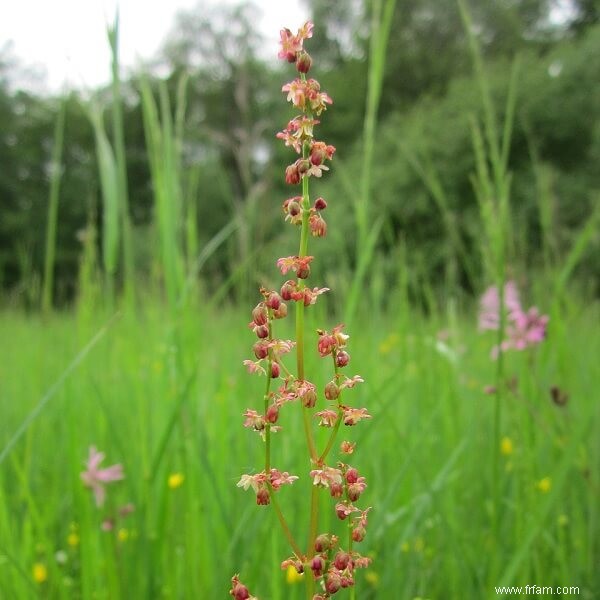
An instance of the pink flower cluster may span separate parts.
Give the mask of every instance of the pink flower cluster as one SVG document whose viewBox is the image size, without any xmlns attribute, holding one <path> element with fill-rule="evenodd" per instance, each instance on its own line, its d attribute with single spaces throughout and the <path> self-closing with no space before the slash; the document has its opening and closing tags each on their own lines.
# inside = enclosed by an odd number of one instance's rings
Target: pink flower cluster
<svg viewBox="0 0 600 600">
<path fill-rule="evenodd" d="M 504 308 L 506 312 L 506 330 L 507 338 L 498 346 L 493 347 L 491 353 L 492 358 L 496 359 L 500 353 L 509 350 L 522 350 L 537 345 L 545 339 L 549 316 L 541 315 L 537 307 L 532 307 L 526 311 L 522 308 L 517 287 L 514 281 L 510 281 L 505 284 L 504 291 Z M 479 326 L 480 330 L 498 330 L 500 326 L 500 316 L 501 312 L 499 292 L 496 286 L 491 286 L 485 292 L 480 301 Z"/>
<path fill-rule="evenodd" d="M 103 507 L 106 497 L 105 485 L 124 479 L 123 468 L 121 464 L 117 464 L 104 468 L 100 468 L 100 463 L 105 459 L 105 454 L 98 451 L 93 445 L 89 449 L 89 457 L 86 466 L 86 470 L 80 474 L 81 479 L 85 486 L 90 488 L 94 495 L 97 507 Z"/>
<path fill-rule="evenodd" d="M 268 475 L 263 471 L 254 475 L 243 474 L 236 487 L 241 487 L 245 490 L 252 488 L 256 495 L 256 501 L 258 505 L 268 505 L 270 502 L 270 495 L 269 486 L 273 491 L 277 491 L 283 485 L 290 485 L 299 477 L 291 475 L 287 472 L 281 472 L 273 467 Z"/>
<path fill-rule="evenodd" d="M 305 76 L 313 62 L 304 48 L 304 41 L 312 36 L 313 26 L 309 21 L 294 36 L 289 29 L 281 29 L 281 50 L 278 57 L 296 65 L 299 76 L 281 88 L 292 105 L 301 112 L 276 136 L 301 156 L 285 170 L 285 181 L 292 186 L 302 183 L 302 190 L 283 202 L 285 221 L 300 228 L 300 250 L 298 254 L 279 258 L 276 265 L 283 276 L 294 277 L 284 282 L 279 290 L 261 289 L 262 300 L 254 307 L 249 327 L 257 338 L 252 347 L 254 358 L 243 361 L 249 372 L 267 375 L 266 387 L 261 408 L 247 408 L 243 414 L 243 426 L 259 434 L 265 442 L 264 468 L 260 472 L 242 475 L 237 485 L 245 490 L 253 489 L 258 506 L 273 504 L 295 555 L 282 563 L 283 568 L 293 565 L 298 573 L 307 573 L 306 581 L 313 600 L 329 598 L 341 589 L 354 585 L 354 570 L 370 564 L 352 546 L 365 538 L 369 508 L 362 510 L 355 505 L 367 487 L 366 479 L 354 468 L 339 460 L 334 468 L 327 460 L 341 426 L 352 427 L 372 417 L 366 409 L 352 406 L 342 400 L 343 393 L 364 381 L 360 375 L 348 376 L 341 371 L 351 363 L 347 347 L 349 336 L 340 324 L 329 331 L 319 330 L 314 350 L 331 364 L 333 375 L 321 390 L 304 375 L 305 338 L 302 326 L 304 310 L 313 305 L 329 288 L 310 287 L 306 281 L 310 276 L 314 258 L 307 251 L 309 235 L 319 238 L 327 234 L 327 225 L 322 214 L 327 207 L 326 200 L 319 196 L 311 205 L 309 194 L 309 177 L 322 177 L 335 153 L 336 147 L 314 138 L 314 127 L 320 123 L 315 117 L 321 115 L 333 101 L 316 80 Z M 271 434 L 281 430 L 288 404 L 296 404 L 303 413 L 305 435 L 311 467 L 309 474 L 314 487 L 328 491 L 332 499 L 331 509 L 339 521 L 344 521 L 346 535 L 343 544 L 334 533 L 323 533 L 316 538 L 319 506 L 315 493 L 311 494 L 311 522 L 308 549 L 303 551 L 293 537 L 275 495 L 285 485 L 292 484 L 298 477 L 271 467 L 272 440 Z M 276 337 L 277 321 L 288 316 L 288 303 L 293 303 L 296 314 L 296 342 Z M 318 425 L 329 429 L 329 438 L 322 453 L 318 451 L 312 418 L 318 420 Z M 237 600 L 251 599 L 249 589 L 234 575 L 230 594 Z M 342 454 L 349 455 L 355 451 L 355 443 L 343 441 L 339 449 Z M 288 353 L 296 350 L 296 374 L 286 363 Z"/>
</svg>

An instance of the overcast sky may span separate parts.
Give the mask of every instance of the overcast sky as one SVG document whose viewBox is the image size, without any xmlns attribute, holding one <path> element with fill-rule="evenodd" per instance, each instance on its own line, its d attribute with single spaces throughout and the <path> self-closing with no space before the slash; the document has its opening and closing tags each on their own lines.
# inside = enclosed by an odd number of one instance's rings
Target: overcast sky
<svg viewBox="0 0 600 600">
<path fill-rule="evenodd" d="M 175 13 L 181 9 L 189 9 L 199 5 L 237 4 L 233 1 L 197 0 L 18 0 L 5 3 L 0 20 L 0 48 L 12 40 L 12 52 L 24 65 L 41 67 L 46 75 L 45 83 L 41 82 L 39 87 L 59 91 L 65 84 L 71 87 L 90 87 L 109 82 L 110 74 L 110 58 L 106 32 L 106 22 L 112 23 L 117 5 L 119 5 L 121 62 L 127 68 L 153 56 L 172 27 Z M 263 13 L 258 20 L 258 25 L 276 54 L 279 28 L 286 27 L 295 30 L 305 21 L 309 13 L 299 0 L 253 0 Z"/>
</svg>

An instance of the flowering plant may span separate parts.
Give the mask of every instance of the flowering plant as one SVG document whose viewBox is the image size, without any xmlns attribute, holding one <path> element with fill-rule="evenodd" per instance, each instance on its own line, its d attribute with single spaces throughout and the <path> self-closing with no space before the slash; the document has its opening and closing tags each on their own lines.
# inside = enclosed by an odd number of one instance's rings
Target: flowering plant
<svg viewBox="0 0 600 600">
<path fill-rule="evenodd" d="M 545 339 L 549 316 L 541 315 L 536 306 L 530 308 L 526 311 L 522 308 L 517 287 L 514 281 L 508 281 L 504 287 L 504 298 L 503 305 L 507 315 L 507 326 L 506 330 L 507 338 L 492 348 L 491 355 L 494 359 L 498 358 L 499 353 L 509 350 L 524 350 L 540 343 Z M 499 330 L 501 317 L 500 297 L 497 286 L 491 286 L 484 293 L 480 301 L 479 330 Z"/>
<path fill-rule="evenodd" d="M 304 574 L 308 599 L 323 600 L 355 584 L 355 569 L 368 566 L 370 560 L 360 555 L 353 546 L 365 538 L 370 507 L 363 510 L 356 505 L 367 485 L 365 478 L 353 467 L 342 460 L 332 463 L 330 456 L 341 425 L 349 427 L 371 417 L 366 408 L 356 408 L 341 401 L 345 391 L 364 381 L 359 375 L 347 376 L 341 371 L 351 362 L 346 348 L 349 338 L 341 324 L 329 330 L 317 330 L 316 346 L 318 354 L 332 363 L 332 378 L 324 386 L 321 401 L 316 384 L 307 379 L 305 372 L 305 346 L 304 313 L 328 288 L 311 287 L 306 284 L 314 257 L 308 254 L 309 235 L 322 238 L 328 231 L 322 214 L 328 203 L 320 196 L 311 204 L 309 192 L 310 177 L 321 178 L 336 151 L 335 147 L 315 138 L 314 129 L 321 122 L 317 119 L 333 102 L 315 79 L 306 78 L 313 61 L 304 48 L 304 42 L 313 36 L 313 24 L 307 21 L 294 36 L 289 29 L 280 30 L 281 48 L 278 57 L 295 65 L 299 77 L 281 87 L 287 98 L 299 112 L 277 136 L 299 156 L 285 171 L 285 182 L 291 185 L 301 185 L 301 193 L 288 198 L 283 204 L 284 220 L 300 229 L 299 254 L 277 259 L 277 266 L 283 276 L 292 273 L 295 277 L 284 282 L 279 290 L 260 289 L 262 299 L 254 308 L 249 326 L 258 339 L 253 346 L 254 360 L 243 361 L 248 371 L 267 377 L 262 407 L 245 409 L 243 426 L 259 433 L 265 445 L 264 468 L 255 474 L 243 474 L 237 485 L 245 490 L 252 488 L 258 505 L 272 505 L 293 554 L 281 563 L 283 569 L 294 569 L 297 574 Z M 274 467 L 272 463 L 272 433 L 281 429 L 282 413 L 294 404 L 301 411 L 308 458 L 307 474 L 312 479 L 308 544 L 304 550 L 296 540 L 279 505 L 277 496 L 282 487 L 293 484 L 299 477 Z M 332 510 L 340 521 L 345 521 L 345 532 L 339 535 L 333 532 L 319 532 L 319 494 L 325 492 L 332 498 Z M 276 322 L 288 315 L 288 302 L 295 303 L 296 340 L 285 340 L 276 338 Z M 254 598 L 236 574 L 232 579 L 230 594 L 237 600 Z M 315 419 L 317 427 L 329 428 L 330 434 L 322 452 L 316 447 L 314 431 Z M 339 452 L 346 457 L 354 452 L 355 444 L 343 440 Z M 285 364 L 284 357 L 295 349 L 296 371 Z"/>
</svg>

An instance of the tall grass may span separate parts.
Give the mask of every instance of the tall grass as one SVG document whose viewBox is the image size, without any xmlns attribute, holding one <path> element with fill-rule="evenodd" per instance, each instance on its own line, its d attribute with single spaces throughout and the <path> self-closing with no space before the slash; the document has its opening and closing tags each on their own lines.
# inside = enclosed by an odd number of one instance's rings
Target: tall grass
<svg viewBox="0 0 600 600">
<path fill-rule="evenodd" d="M 124 270 L 123 274 L 125 297 L 128 306 L 132 309 L 135 298 L 135 281 L 133 244 L 129 208 L 128 190 L 123 117 L 119 56 L 119 16 L 118 11 L 112 27 L 107 27 L 107 35 L 111 51 L 111 83 L 112 99 L 111 110 L 113 143 L 117 174 L 117 184 L 119 213 L 122 239 L 123 259 Z"/>
<path fill-rule="evenodd" d="M 220 309 L 219 314 L 191 304 L 180 313 L 181 381 L 174 381 L 172 337 L 161 304 L 145 303 L 134 318 L 126 314 L 113 324 L 77 368 L 65 369 L 81 344 L 71 315 L 58 315 L 42 327 L 18 314 L 2 315 L 0 326 L 17 343 L 2 355 L 2 374 L 30 371 L 29 378 L 3 377 L 3 397 L 8 399 L 0 429 L 0 524 L 0 588 L 7 597 L 26 598 L 35 593 L 48 598 L 226 597 L 231 569 L 240 568 L 251 585 L 261 582 L 266 598 L 303 598 L 303 586 L 287 583 L 284 573 L 270 567 L 287 550 L 268 517 L 260 516 L 235 484 L 244 467 L 257 463 L 260 450 L 251 434 L 238 431 L 245 397 L 260 393 L 261 381 L 249 381 L 240 364 L 245 355 L 238 338 L 247 318 L 242 312 Z M 584 307 L 573 298 L 573 306 L 562 318 L 570 333 L 569 341 L 548 341 L 536 354 L 533 368 L 527 355 L 516 353 L 507 357 L 507 372 L 519 378 L 519 393 L 506 395 L 502 434 L 511 437 L 514 453 L 501 457 L 499 493 L 504 512 L 494 539 L 490 527 L 492 473 L 489 467 L 487 396 L 481 391 L 494 375 L 487 353 L 493 340 L 476 334 L 474 319 L 457 315 L 452 325 L 441 312 L 426 319 L 410 307 L 381 319 L 371 316 L 368 326 L 355 333 L 353 359 L 368 382 L 358 395 L 374 414 L 373 427 L 345 431 L 347 439 L 359 441 L 363 450 L 355 467 L 373 473 L 365 498 L 375 504 L 364 549 L 376 558 L 373 568 L 358 580 L 358 598 L 470 598 L 494 597 L 493 585 L 538 582 L 548 585 L 580 585 L 582 597 L 592 598 L 599 582 L 594 567 L 598 554 L 599 525 L 595 488 L 600 460 L 594 441 L 600 434 L 600 420 L 595 383 L 600 375 L 595 357 L 600 350 L 600 332 L 588 325 L 599 317 L 597 306 Z M 101 515 L 79 478 L 90 443 L 107 452 L 107 463 L 123 462 L 127 478 L 108 491 L 116 507 L 131 500 L 137 509 L 111 533 L 100 531 Z M 282 439 L 282 459 L 291 472 L 301 470 L 300 458 L 291 449 L 302 440 L 301 422 L 283 422 L 289 444 Z M 280 497 L 283 509 L 297 516 L 291 527 L 300 527 L 309 514 L 291 493 Z M 547 388 L 555 383 L 568 392 L 571 399 L 563 407 L 552 404 Z M 32 568 L 37 561 L 48 567 L 48 581 L 33 583 Z M 186 477 L 180 489 L 169 489 L 167 476 L 178 471 Z M 51 391 L 40 417 L 18 427 Z M 450 339 L 437 341 L 437 330 L 450 326 Z M 547 494 L 537 486 L 544 476 L 552 480 Z M 66 538 L 76 530 L 80 542 L 71 547 Z M 309 354 L 310 367 L 320 371 L 318 357 Z M 309 316 L 308 329 L 317 327 L 319 315 Z M 56 551 L 66 552 L 67 562 L 57 560 Z"/>
<path fill-rule="evenodd" d="M 120 236 L 119 217 L 120 213 L 119 204 L 119 179 L 118 168 L 113 149 L 106 134 L 102 110 L 96 102 L 92 101 L 88 107 L 88 113 L 94 132 L 102 200 L 102 261 L 104 272 L 104 287 L 106 304 L 110 307 L 114 306 L 116 292 L 115 285 L 115 279 L 117 271 Z"/>
<path fill-rule="evenodd" d="M 52 154 L 50 182 L 50 190 L 48 204 L 48 212 L 46 232 L 46 243 L 44 259 L 44 271 L 42 295 L 42 309 L 45 313 L 49 312 L 52 306 L 52 297 L 54 285 L 54 268 L 56 249 L 59 193 L 60 195 L 60 184 L 62 173 L 62 160 L 66 106 L 66 100 L 63 100 L 60 105 L 54 132 L 54 142 Z"/>
<path fill-rule="evenodd" d="M 358 195 L 352 194 L 355 198 L 354 207 L 357 230 L 356 259 L 357 265 L 348 297 L 345 318 L 346 322 L 351 323 L 355 315 L 368 269 L 373 262 L 375 247 L 384 219 L 383 214 L 373 222 L 370 212 L 370 203 L 372 180 L 372 171 L 376 134 L 377 117 L 383 84 L 387 48 L 396 2 L 395 0 L 375 0 L 372 4 L 371 31 L 369 53 L 369 63 L 366 108 L 363 129 L 363 168 L 358 184 Z M 350 180 L 355 176 L 348 176 Z"/>
<path fill-rule="evenodd" d="M 162 271 L 169 305 L 174 308 L 181 294 L 185 279 L 185 261 L 181 244 L 183 223 L 182 210 L 182 189 L 181 148 L 185 109 L 186 84 L 187 80 L 184 76 L 178 84 L 174 124 L 168 90 L 165 82 L 159 82 L 158 89 L 159 102 L 158 107 L 148 80 L 143 78 L 140 84 L 145 134 L 153 186 L 153 193 L 155 204 L 155 220 L 159 245 Z"/>
</svg>

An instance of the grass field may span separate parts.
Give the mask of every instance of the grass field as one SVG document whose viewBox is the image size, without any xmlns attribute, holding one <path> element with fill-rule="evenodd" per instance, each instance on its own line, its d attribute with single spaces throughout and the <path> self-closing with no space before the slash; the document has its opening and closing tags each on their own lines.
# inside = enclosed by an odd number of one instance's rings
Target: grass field
<svg viewBox="0 0 600 600">
<path fill-rule="evenodd" d="M 80 311 L 43 318 L 12 311 L 1 314 L 0 395 L 3 401 L 0 428 L 0 599 L 45 598 L 227 598 L 231 575 L 237 571 L 260 600 L 304 598 L 304 585 L 288 581 L 278 564 L 290 554 L 270 507 L 256 507 L 253 495 L 236 487 L 240 474 L 258 470 L 263 450 L 259 437 L 241 426 L 244 409 L 259 405 L 264 380 L 247 374 L 242 366 L 253 342 L 245 310 L 189 308 L 170 320 L 159 304 L 151 303 L 136 314 L 89 318 Z M 355 466 L 369 478 L 363 504 L 373 506 L 369 531 L 360 549 L 375 559 L 371 567 L 357 576 L 357 598 L 424 599 L 497 597 L 495 585 L 579 586 L 578 598 L 599 598 L 600 526 L 599 311 L 597 306 L 568 302 L 552 307 L 547 339 L 532 351 L 506 353 L 503 378 L 508 382 L 498 398 L 483 391 L 495 379 L 496 363 L 489 358 L 494 335 L 477 332 L 475 310 L 422 316 L 400 299 L 393 313 L 359 317 L 350 331 L 351 374 L 360 373 L 367 382 L 352 391 L 355 406 L 367 406 L 374 418 L 342 436 L 358 442 Z M 283 432 L 273 437 L 273 464 L 300 476 L 294 490 L 282 490 L 278 498 L 295 534 L 303 540 L 309 511 L 303 502 L 311 482 L 302 439 L 297 404 L 282 411 Z M 122 463 L 126 479 L 109 486 L 107 504 L 100 510 L 80 479 L 91 444 L 107 454 L 103 466 Z M 308 364 L 319 387 L 328 380 L 316 351 L 316 328 L 335 325 L 336 317 L 314 309 L 308 313 Z M 563 406 L 552 402 L 550 386 L 558 386 L 569 398 Z M 321 530 L 335 520 L 328 500 L 322 511 Z M 79 353 L 99 330 L 100 337 L 85 356 Z M 118 518 L 118 508 L 132 502 L 136 510 Z M 107 515 L 116 519 L 110 532 L 101 529 Z"/>
</svg>

